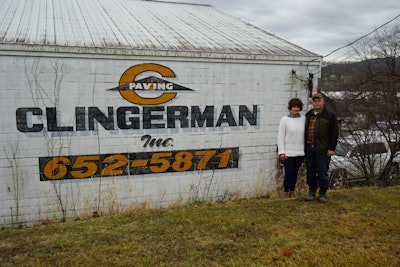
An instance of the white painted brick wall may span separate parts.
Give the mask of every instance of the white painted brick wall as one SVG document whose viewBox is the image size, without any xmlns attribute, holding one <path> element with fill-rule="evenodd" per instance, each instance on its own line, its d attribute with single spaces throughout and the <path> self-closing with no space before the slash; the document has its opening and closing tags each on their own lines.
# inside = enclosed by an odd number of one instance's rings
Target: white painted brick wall
<svg viewBox="0 0 400 267">
<path fill-rule="evenodd" d="M 184 203 L 191 198 L 219 200 L 226 197 L 227 192 L 248 197 L 256 192 L 272 190 L 274 183 L 276 160 L 276 137 L 279 120 L 287 111 L 287 102 L 291 97 L 298 96 L 306 103 L 307 93 L 304 82 L 291 78 L 292 69 L 296 70 L 298 76 L 307 77 L 305 70 L 299 63 L 287 64 L 280 62 L 271 63 L 253 62 L 240 63 L 230 62 L 200 62 L 180 60 L 169 61 L 165 60 L 101 59 L 7 56 L 1 56 L 0 73 L 0 115 L 1 119 L 0 138 L 0 176 L 0 224 L 31 223 L 47 220 L 88 216 L 95 211 L 105 214 L 119 211 L 145 202 L 152 206 L 163 206 L 180 201 Z M 214 106 L 218 117 L 223 105 L 230 105 L 237 119 L 238 105 L 246 105 L 251 111 L 254 104 L 258 106 L 257 125 L 253 126 L 246 121 L 244 126 L 231 127 L 124 130 L 118 129 L 107 131 L 99 124 L 98 131 L 51 133 L 46 132 L 32 133 L 18 132 L 16 125 L 16 109 L 23 107 L 40 107 L 43 111 L 47 107 L 57 107 L 63 126 L 75 126 L 75 107 L 98 107 L 104 112 L 110 107 L 133 106 L 116 92 L 107 90 L 117 86 L 121 76 L 129 67 L 143 63 L 157 63 L 172 69 L 177 77 L 172 81 L 195 90 L 190 93 L 179 93 L 176 98 L 163 106 L 200 106 L 202 110 L 207 106 Z M 51 181 L 40 181 L 38 157 L 146 152 L 218 148 L 240 147 L 239 168 L 229 169 L 181 172 L 82 179 L 70 179 Z M 144 148 L 140 138 L 145 134 L 164 139 L 170 137 L 174 139 L 173 148 Z M 45 121 L 46 116 L 35 116 L 33 123 Z M 59 90 L 54 87 L 58 82 Z"/>
</svg>

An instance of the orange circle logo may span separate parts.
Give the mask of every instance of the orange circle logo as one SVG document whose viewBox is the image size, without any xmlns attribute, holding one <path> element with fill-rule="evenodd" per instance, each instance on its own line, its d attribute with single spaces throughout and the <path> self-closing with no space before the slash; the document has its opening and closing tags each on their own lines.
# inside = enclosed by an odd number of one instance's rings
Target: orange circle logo
<svg viewBox="0 0 400 267">
<path fill-rule="evenodd" d="M 139 79 L 136 78 L 141 74 L 147 72 L 154 72 L 159 74 L 164 78 L 175 78 L 176 76 L 174 72 L 169 68 L 158 64 L 150 63 L 146 63 L 133 66 L 127 69 L 120 78 L 119 86 L 108 90 L 115 91 L 119 91 L 120 95 L 126 100 L 134 104 L 145 105 L 156 105 L 165 103 L 175 98 L 177 94 L 177 91 L 193 91 L 193 90 L 158 77 L 152 75 Z M 158 96 L 152 97 L 144 97 L 143 94 L 155 94 Z"/>
<path fill-rule="evenodd" d="M 176 97 L 177 93 L 168 91 L 174 90 L 177 85 L 162 79 L 152 76 L 137 81 L 136 79 L 139 74 L 150 71 L 156 72 L 165 78 L 172 78 L 176 77 L 174 72 L 170 68 L 157 64 L 148 63 L 133 66 L 126 70 L 121 77 L 119 81 L 119 87 L 111 89 L 109 90 L 118 90 L 121 96 L 128 101 L 135 104 L 144 105 L 156 105 L 166 103 Z M 144 97 L 139 95 L 136 91 L 142 91 L 162 93 L 156 97 Z M 177 90 L 183 90 L 178 88 Z"/>
</svg>

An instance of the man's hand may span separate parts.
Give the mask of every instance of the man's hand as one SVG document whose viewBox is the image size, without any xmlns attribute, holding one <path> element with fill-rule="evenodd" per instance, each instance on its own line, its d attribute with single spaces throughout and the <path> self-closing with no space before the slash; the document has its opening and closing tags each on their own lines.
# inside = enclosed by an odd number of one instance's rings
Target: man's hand
<svg viewBox="0 0 400 267">
<path fill-rule="evenodd" d="M 327 152 L 327 156 L 331 156 L 335 155 L 335 151 L 329 150 Z"/>
</svg>

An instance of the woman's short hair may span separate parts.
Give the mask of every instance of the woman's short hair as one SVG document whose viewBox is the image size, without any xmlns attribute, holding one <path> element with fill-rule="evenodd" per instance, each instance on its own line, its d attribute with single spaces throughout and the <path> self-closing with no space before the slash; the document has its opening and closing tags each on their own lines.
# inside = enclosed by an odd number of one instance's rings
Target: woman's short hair
<svg viewBox="0 0 400 267">
<path fill-rule="evenodd" d="M 299 107 L 301 112 L 302 108 L 303 110 L 303 105 L 302 101 L 298 98 L 294 98 L 290 100 L 288 104 L 288 108 L 290 111 L 292 107 Z"/>
</svg>

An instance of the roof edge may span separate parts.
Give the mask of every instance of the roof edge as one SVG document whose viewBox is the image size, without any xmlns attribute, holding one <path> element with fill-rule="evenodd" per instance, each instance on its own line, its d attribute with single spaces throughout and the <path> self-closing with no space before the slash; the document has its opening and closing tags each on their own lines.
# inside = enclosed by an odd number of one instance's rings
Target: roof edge
<svg viewBox="0 0 400 267">
<path fill-rule="evenodd" d="M 213 7 L 213 6 L 208 4 L 192 3 L 181 2 L 169 1 L 150 0 L 142 0 L 140 1 L 149 2 L 165 3 L 174 4 L 188 5 L 201 6 L 206 6 Z"/>
<path fill-rule="evenodd" d="M 312 56 L 300 55 L 282 55 L 260 54 L 226 53 L 194 51 L 153 50 L 128 49 L 92 47 L 68 47 L 52 46 L 38 45 L 4 44 L 0 44 L 0 55 L 36 57 L 48 57 L 91 58 L 124 58 L 124 59 L 132 57 L 158 57 L 174 59 L 181 58 L 191 59 L 197 61 L 241 61 L 245 62 L 252 61 L 261 61 L 276 62 L 277 65 L 281 60 L 285 65 L 289 62 L 308 62 L 308 65 L 313 66 L 319 66 L 323 58 L 323 57 L 316 54 Z"/>
</svg>

